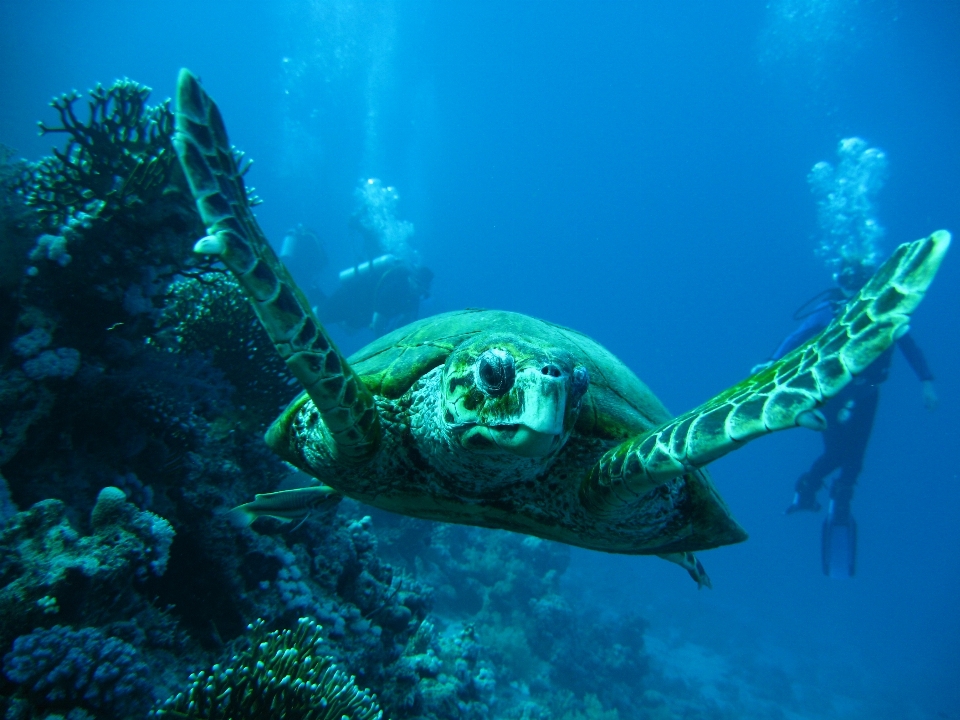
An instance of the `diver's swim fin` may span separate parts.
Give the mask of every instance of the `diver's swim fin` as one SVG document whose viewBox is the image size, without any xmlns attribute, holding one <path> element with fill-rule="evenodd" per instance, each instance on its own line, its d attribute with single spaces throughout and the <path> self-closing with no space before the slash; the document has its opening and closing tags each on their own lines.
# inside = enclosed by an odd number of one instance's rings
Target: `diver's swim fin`
<svg viewBox="0 0 960 720">
<path fill-rule="evenodd" d="M 824 574 L 831 578 L 842 579 L 850 579 L 855 575 L 856 565 L 857 533 L 857 526 L 853 516 L 847 513 L 841 522 L 831 513 L 823 523 L 822 536 L 822 564 Z"/>
</svg>

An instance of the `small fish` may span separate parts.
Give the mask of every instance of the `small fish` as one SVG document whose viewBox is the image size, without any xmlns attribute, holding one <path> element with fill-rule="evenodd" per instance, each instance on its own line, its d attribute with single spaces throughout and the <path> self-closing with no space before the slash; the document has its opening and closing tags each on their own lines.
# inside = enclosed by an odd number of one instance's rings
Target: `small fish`
<svg viewBox="0 0 960 720">
<path fill-rule="evenodd" d="M 229 520 L 237 527 L 248 527 L 257 517 L 268 516 L 284 522 L 304 521 L 313 510 L 324 505 L 333 505 L 341 500 L 342 496 L 333 489 L 325 485 L 312 486 L 255 495 L 255 500 L 231 509 L 227 514 Z"/>
</svg>

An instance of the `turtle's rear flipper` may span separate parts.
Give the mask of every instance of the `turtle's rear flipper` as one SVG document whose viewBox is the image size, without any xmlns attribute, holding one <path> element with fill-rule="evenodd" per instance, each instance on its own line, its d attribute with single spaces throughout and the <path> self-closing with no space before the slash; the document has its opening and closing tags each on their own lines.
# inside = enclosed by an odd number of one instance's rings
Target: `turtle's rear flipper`
<svg viewBox="0 0 960 720">
<path fill-rule="evenodd" d="M 712 583 L 703 566 L 692 552 L 677 552 L 679 553 L 660 554 L 659 557 L 667 561 L 675 563 L 685 569 L 693 580 L 697 583 L 698 589 L 705 586 L 712 589 Z"/>
<path fill-rule="evenodd" d="M 365 461 L 377 447 L 381 429 L 372 396 L 338 351 L 314 315 L 301 291 L 268 243 L 253 214 L 240 170 L 217 106 L 188 70 L 182 69 L 178 78 L 175 147 L 208 235 L 195 245 L 196 252 L 217 256 L 237 279 L 274 344 L 317 408 L 331 440 L 333 454 L 347 463 Z M 298 465 L 304 465 L 279 446 L 277 451 Z"/>
<path fill-rule="evenodd" d="M 770 366 L 700 406 L 655 429 L 627 441 L 606 453 L 581 487 L 581 500 L 599 514 L 615 514 L 622 508 L 629 507 L 664 482 L 709 463 L 761 435 L 796 426 L 824 429 L 826 421 L 817 409 L 836 394 L 908 330 L 909 314 L 916 308 L 933 279 L 950 244 L 950 233 L 941 230 L 927 238 L 900 246 L 835 320 L 820 334 Z"/>
</svg>

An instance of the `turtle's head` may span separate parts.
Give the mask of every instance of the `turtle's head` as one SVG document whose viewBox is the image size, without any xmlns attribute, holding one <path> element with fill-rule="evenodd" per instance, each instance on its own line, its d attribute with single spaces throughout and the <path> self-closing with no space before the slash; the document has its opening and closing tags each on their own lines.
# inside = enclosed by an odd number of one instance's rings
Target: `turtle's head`
<svg viewBox="0 0 960 720">
<path fill-rule="evenodd" d="M 443 377 L 443 423 L 453 439 L 469 451 L 490 453 L 506 453 L 527 457 L 543 457 L 556 451 L 566 442 L 576 422 L 581 403 L 589 384 L 588 370 L 567 351 L 531 344 L 510 334 L 478 336 L 461 344 L 447 359 Z"/>
</svg>

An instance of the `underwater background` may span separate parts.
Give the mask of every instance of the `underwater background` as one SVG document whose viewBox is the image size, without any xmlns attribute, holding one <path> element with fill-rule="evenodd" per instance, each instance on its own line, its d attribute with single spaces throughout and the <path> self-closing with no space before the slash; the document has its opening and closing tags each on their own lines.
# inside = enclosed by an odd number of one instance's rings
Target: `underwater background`
<svg viewBox="0 0 960 720">
<path fill-rule="evenodd" d="M 940 228 L 960 231 L 960 4 L 885 0 L 772 0 L 768 2 L 491 2 L 307 0 L 137 3 L 0 3 L 0 141 L 3 145 L 0 257 L 0 465 L 7 499 L 0 536 L 0 693 L 6 717 L 138 718 L 191 684 L 188 675 L 239 653 L 249 633 L 296 628 L 300 616 L 315 619 L 327 654 L 394 718 L 960 718 L 960 377 L 960 266 L 951 254 L 910 325 L 934 372 L 940 407 L 928 413 L 907 363 L 895 356 L 854 502 L 861 541 L 855 580 L 826 579 L 820 570 L 820 514 L 783 515 L 797 478 L 822 449 L 818 435 L 801 429 L 761 440 L 712 464 L 714 482 L 751 538 L 740 545 L 699 553 L 715 587 L 698 591 L 683 571 L 653 558 L 611 556 L 493 532 L 402 519 L 348 502 L 293 529 L 265 519 L 248 531 L 226 524 L 221 511 L 276 488 L 289 472 L 262 446 L 261 429 L 296 392 L 275 370 L 248 316 L 223 293 L 213 314 L 198 318 L 208 287 L 175 278 L 204 229 L 171 175 L 85 224 L 75 205 L 37 193 L 37 183 L 55 182 L 31 165 L 66 145 L 63 134 L 36 135 L 36 122 L 60 125 L 49 98 L 78 89 L 77 119 L 87 122 L 87 90 L 125 77 L 149 87 L 151 107 L 173 95 L 178 69 L 189 67 L 220 105 L 232 142 L 256 162 L 246 178 L 263 200 L 256 214 L 275 247 L 299 223 L 321 239 L 328 259 L 310 275 L 329 291 L 341 270 L 363 259 L 352 222 L 371 177 L 396 190 L 399 201 L 383 200 L 405 251 L 435 274 L 419 316 L 467 307 L 509 309 L 578 329 L 610 348 L 676 413 L 693 407 L 746 376 L 795 326 L 794 311 L 832 283 L 808 172 L 819 161 L 836 162 L 839 141 L 857 136 L 886 154 L 885 184 L 871 199 L 883 253 Z M 348 354 L 373 339 L 373 332 L 332 329 Z"/>
</svg>

